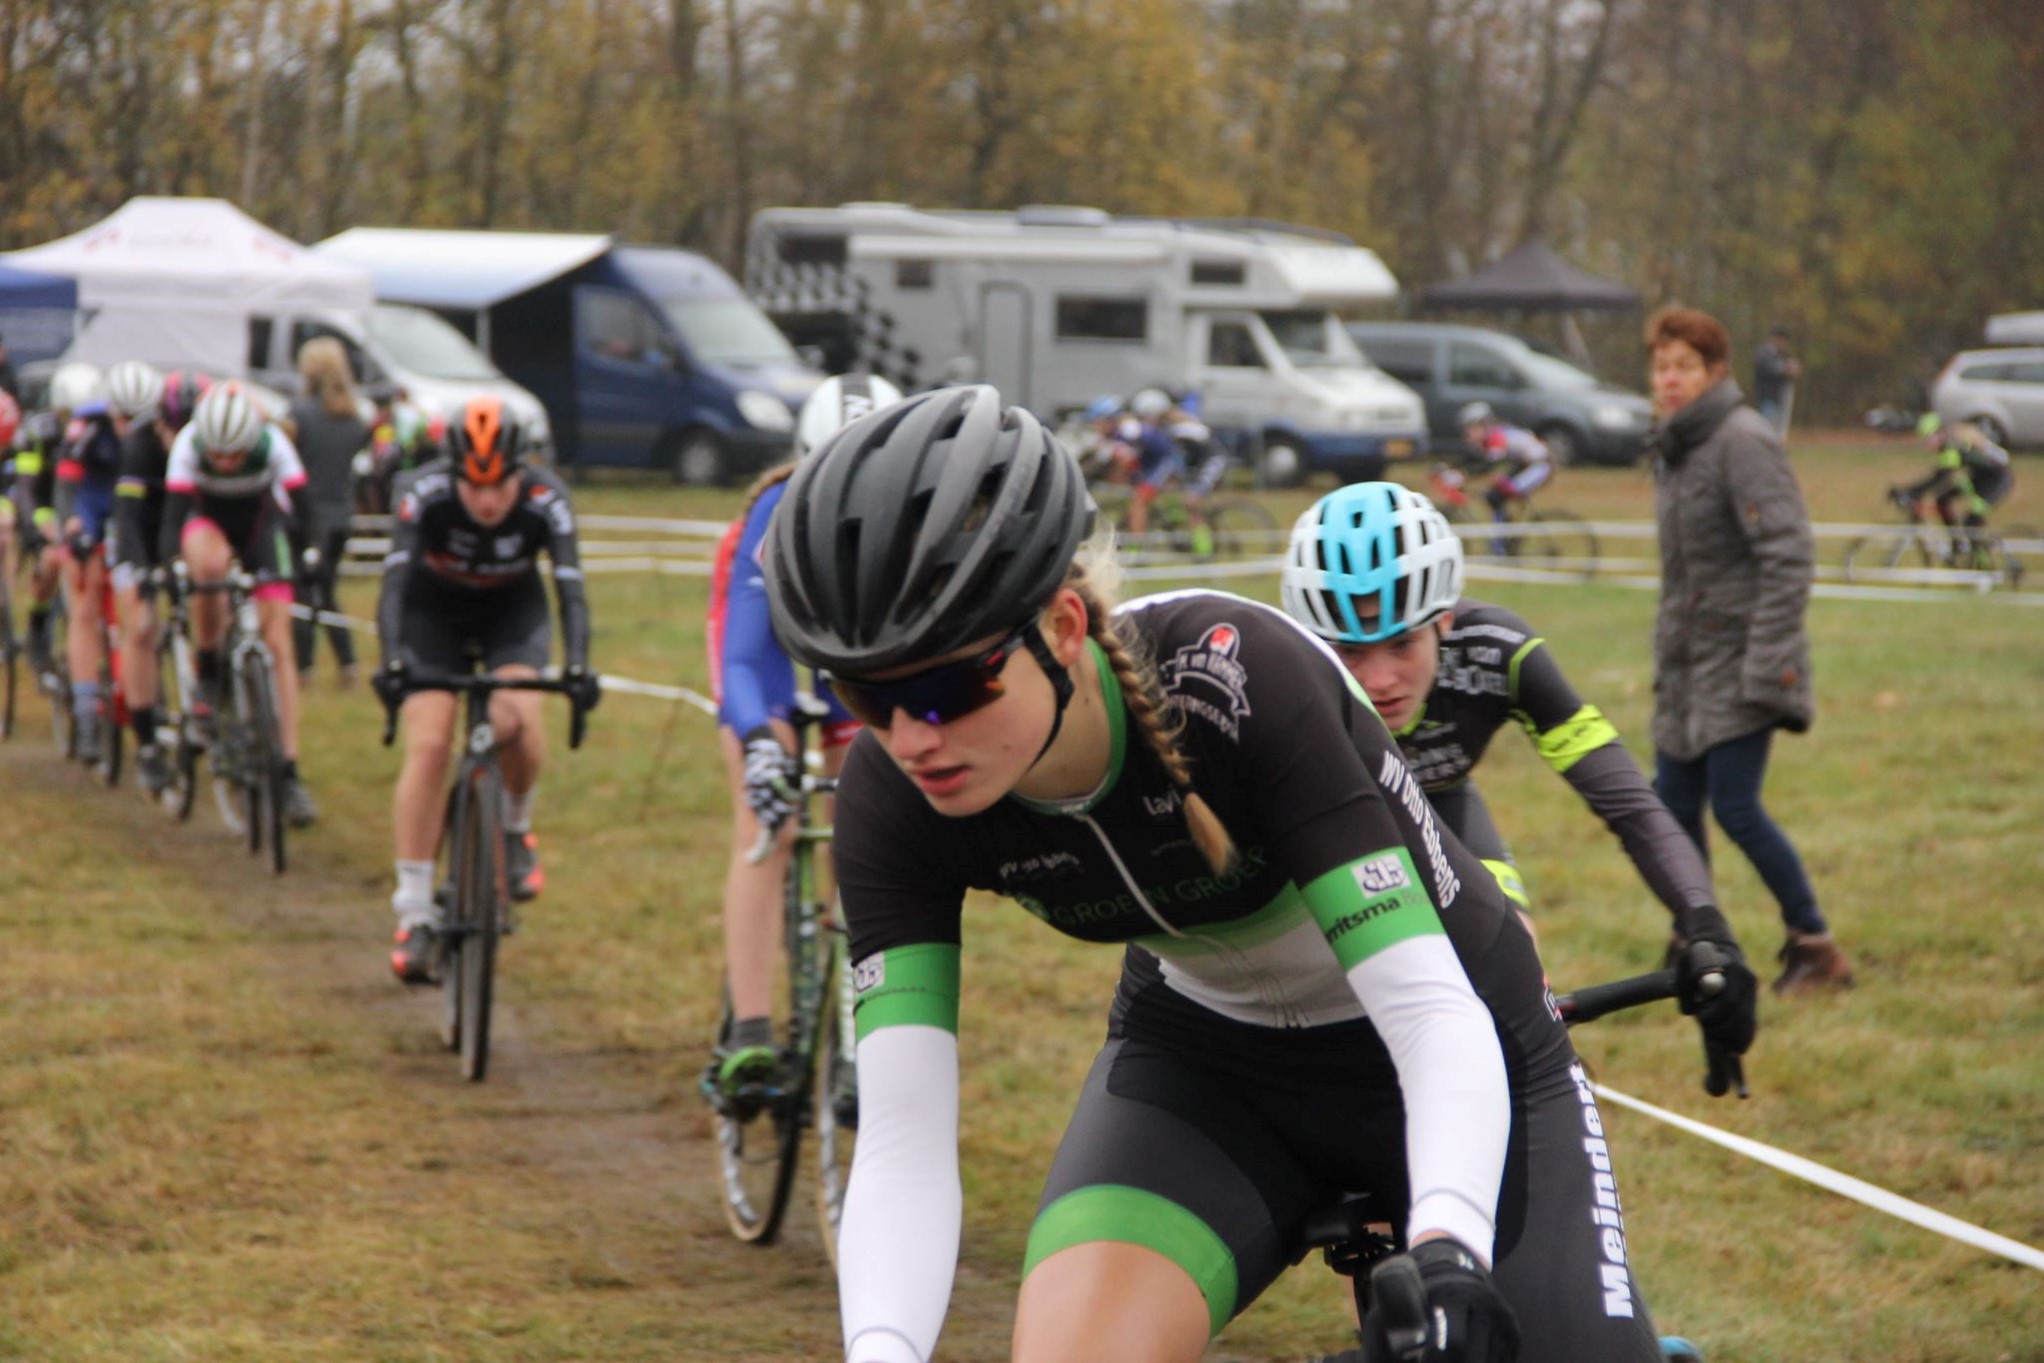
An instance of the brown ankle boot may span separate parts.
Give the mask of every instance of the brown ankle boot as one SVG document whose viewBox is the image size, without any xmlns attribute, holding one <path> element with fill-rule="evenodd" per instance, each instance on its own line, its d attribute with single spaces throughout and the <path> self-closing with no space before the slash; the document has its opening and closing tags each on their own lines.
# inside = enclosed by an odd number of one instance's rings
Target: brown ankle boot
<svg viewBox="0 0 2044 1363">
<path fill-rule="evenodd" d="M 1830 934 L 1805 934 L 1792 931 L 1778 955 L 1784 966 L 1782 973 L 1771 985 L 1772 992 L 1783 997 L 1830 988 L 1849 988 L 1854 980 L 1849 960 Z"/>
</svg>

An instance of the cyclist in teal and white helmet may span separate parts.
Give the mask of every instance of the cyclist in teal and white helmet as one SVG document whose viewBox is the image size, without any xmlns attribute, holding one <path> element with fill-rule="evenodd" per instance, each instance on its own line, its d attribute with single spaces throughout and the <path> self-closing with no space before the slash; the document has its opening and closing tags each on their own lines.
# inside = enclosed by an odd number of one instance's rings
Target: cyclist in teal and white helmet
<svg viewBox="0 0 2044 1363">
<path fill-rule="evenodd" d="M 1507 609 L 1462 597 L 1462 544 L 1428 498 L 1392 482 L 1347 486 L 1320 499 L 1297 521 L 1281 580 L 1282 604 L 1295 621 L 1328 643 L 1369 697 L 1442 820 L 1485 862 L 1523 912 L 1531 905 L 1511 857 L 1471 776 L 1493 736 L 1510 721 L 1524 727 L 1540 755 L 1603 817 L 1672 917 L 1678 963 L 1692 982 L 1716 956 L 1737 962 L 1725 1006 L 1703 1017 L 1707 1042 L 1738 1052 L 1753 1035 L 1752 977 L 1714 900 L 1709 872 L 1695 846 L 1654 793 L 1601 711 L 1579 699 L 1543 640 L 1528 623 Z"/>
</svg>

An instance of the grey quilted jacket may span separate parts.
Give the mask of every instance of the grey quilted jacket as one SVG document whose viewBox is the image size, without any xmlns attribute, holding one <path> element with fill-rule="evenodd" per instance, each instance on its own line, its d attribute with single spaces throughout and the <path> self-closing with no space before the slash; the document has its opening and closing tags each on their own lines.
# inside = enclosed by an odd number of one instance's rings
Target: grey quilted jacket
<svg viewBox="0 0 2044 1363">
<path fill-rule="evenodd" d="M 1693 760 L 1720 744 L 1775 725 L 1800 733 L 1810 726 L 1814 708 L 1805 615 L 1813 574 L 1814 546 L 1805 502 L 1779 437 L 1768 422 L 1744 402 L 1737 384 L 1727 377 L 1665 422 L 1655 432 L 1656 505 L 1662 578 L 1655 642 L 1655 711 L 1651 734 L 1657 749 L 1679 760 Z"/>
</svg>

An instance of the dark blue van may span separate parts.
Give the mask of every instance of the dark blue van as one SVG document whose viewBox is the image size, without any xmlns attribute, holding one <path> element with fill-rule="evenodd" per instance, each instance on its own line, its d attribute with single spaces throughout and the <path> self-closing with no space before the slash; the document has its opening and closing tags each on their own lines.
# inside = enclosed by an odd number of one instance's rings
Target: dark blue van
<svg viewBox="0 0 2044 1363">
<path fill-rule="evenodd" d="M 371 269 L 380 298 L 429 306 L 468 332 L 506 374 L 532 391 L 547 408 L 561 465 L 567 468 L 617 467 L 665 470 L 687 484 L 736 482 L 788 455 L 795 412 L 822 377 L 804 364 L 783 335 L 715 262 L 678 248 L 619 245 L 606 236 L 356 228 L 330 239 L 317 248 Z"/>
</svg>

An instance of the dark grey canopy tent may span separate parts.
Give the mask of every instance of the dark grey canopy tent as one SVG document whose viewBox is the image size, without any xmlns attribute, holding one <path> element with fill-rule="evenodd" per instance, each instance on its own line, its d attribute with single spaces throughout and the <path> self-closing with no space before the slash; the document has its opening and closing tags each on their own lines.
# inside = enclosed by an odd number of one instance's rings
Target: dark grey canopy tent
<svg viewBox="0 0 2044 1363">
<path fill-rule="evenodd" d="M 1495 263 L 1471 275 L 1423 288 L 1416 302 L 1419 311 L 1473 310 L 1496 311 L 1526 311 L 1631 310 L 1641 306 L 1638 291 L 1588 272 L 1562 258 L 1539 238 L 1530 238 Z"/>
</svg>

